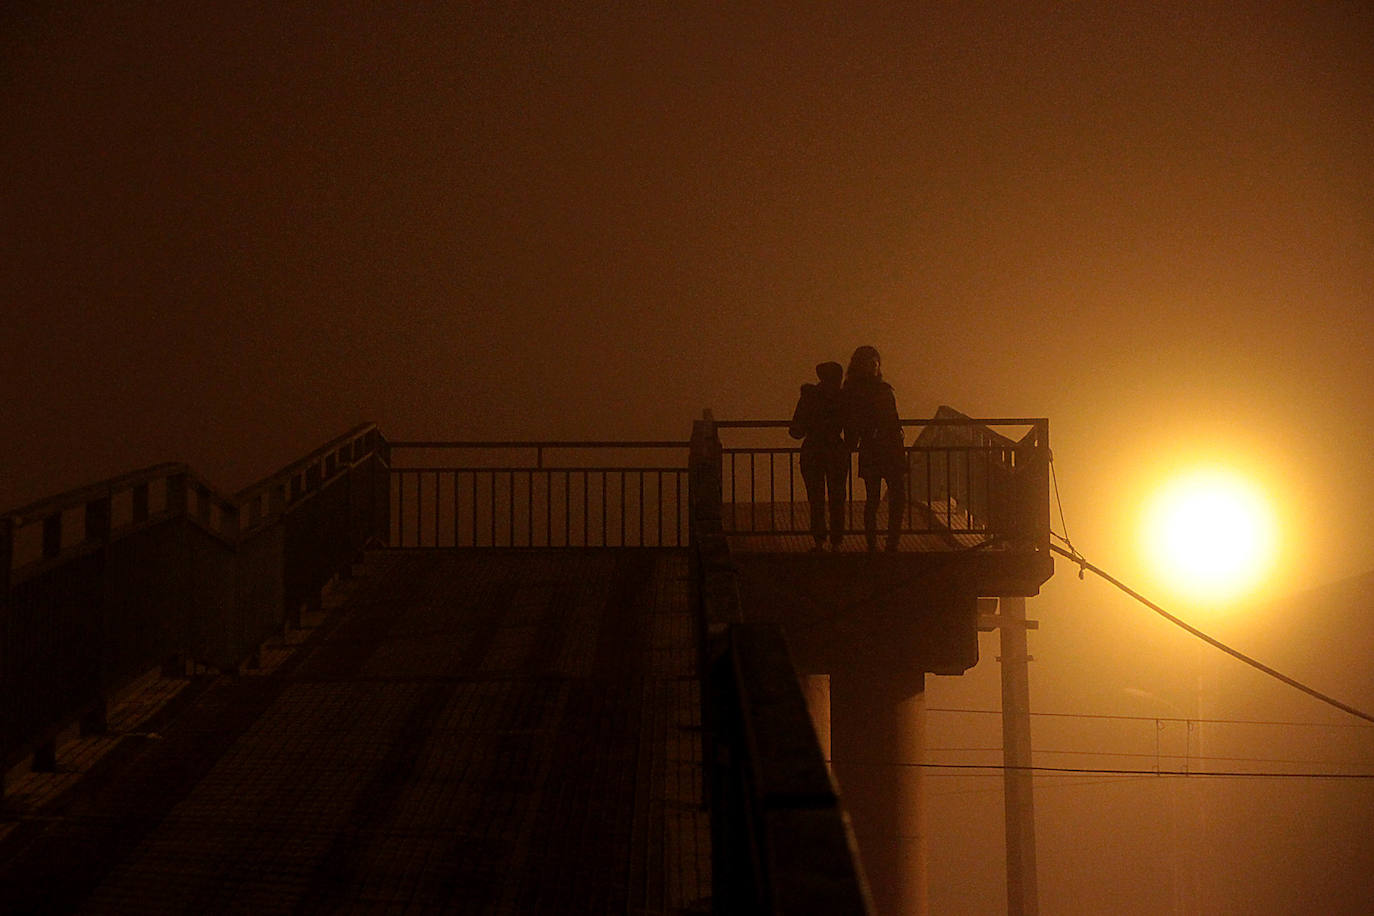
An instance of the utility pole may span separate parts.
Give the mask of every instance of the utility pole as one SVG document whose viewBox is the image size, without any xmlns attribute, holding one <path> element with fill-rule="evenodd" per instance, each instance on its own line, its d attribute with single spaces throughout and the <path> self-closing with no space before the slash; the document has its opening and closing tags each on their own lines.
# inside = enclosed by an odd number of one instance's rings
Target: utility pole
<svg viewBox="0 0 1374 916">
<path fill-rule="evenodd" d="M 1007 903 L 1009 916 L 1038 916 L 1038 900 L 1033 791 L 1028 670 L 1027 630 L 1038 628 L 1038 622 L 1025 619 L 1025 597 L 1003 597 L 999 599 L 979 599 L 979 629 L 985 631 L 998 630 L 1000 634 L 1003 728 Z M 994 606 L 998 607 L 998 613 L 986 613 Z"/>
</svg>

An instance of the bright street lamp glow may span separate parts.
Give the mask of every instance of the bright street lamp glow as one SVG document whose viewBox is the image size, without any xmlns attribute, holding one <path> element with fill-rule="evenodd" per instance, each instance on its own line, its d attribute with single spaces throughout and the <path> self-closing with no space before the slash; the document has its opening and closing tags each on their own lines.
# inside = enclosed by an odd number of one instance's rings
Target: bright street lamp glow
<svg viewBox="0 0 1374 916">
<path fill-rule="evenodd" d="M 1236 597 L 1256 584 L 1266 573 L 1275 555 L 1276 528 L 1271 507 L 1257 487 L 1240 475 L 1223 469 L 1210 468 L 1191 471 L 1173 478 L 1153 497 L 1145 523 L 1146 551 L 1158 575 L 1173 588 L 1195 599 L 1217 601 Z"/>
</svg>

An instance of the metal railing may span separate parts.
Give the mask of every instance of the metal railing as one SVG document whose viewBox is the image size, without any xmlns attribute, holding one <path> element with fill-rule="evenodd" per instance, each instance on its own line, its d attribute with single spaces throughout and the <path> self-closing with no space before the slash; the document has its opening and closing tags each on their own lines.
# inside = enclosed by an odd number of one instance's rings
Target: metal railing
<svg viewBox="0 0 1374 916">
<path fill-rule="evenodd" d="M 685 547 L 689 535 L 687 441 L 623 441 L 398 441 L 390 443 L 395 458 L 391 470 L 391 546 L 399 547 Z"/>
<path fill-rule="evenodd" d="M 350 431 L 235 495 L 223 496 L 183 464 L 161 464 L 51 497 L 0 515 L 0 767 L 7 767 L 32 752 L 36 765 L 52 767 L 56 735 L 74 721 L 90 729 L 102 729 L 108 700 L 145 672 L 176 659 L 231 670 L 251 662 L 262 642 L 298 618 L 300 607 L 318 602 L 320 589 L 372 543 L 385 537 L 389 493 L 386 487 L 386 442 L 370 423 Z"/>
<path fill-rule="evenodd" d="M 1047 535 L 1049 518 L 1041 518 L 1041 500 L 1047 512 L 1048 422 L 1045 418 L 971 418 L 943 407 L 933 419 L 901 421 L 904 429 L 917 431 L 905 447 L 906 486 L 901 531 L 905 534 L 965 535 L 977 540 Z M 783 420 L 724 420 L 714 423 L 722 436 L 722 525 L 730 533 L 807 534 L 810 529 L 810 513 L 800 466 L 800 445 L 779 432 L 789 425 Z M 846 485 L 846 534 L 862 531 L 865 500 L 871 497 L 857 471 L 857 455 L 850 455 Z M 879 510 L 879 529 L 887 530 L 887 507 L 885 495 Z"/>
</svg>

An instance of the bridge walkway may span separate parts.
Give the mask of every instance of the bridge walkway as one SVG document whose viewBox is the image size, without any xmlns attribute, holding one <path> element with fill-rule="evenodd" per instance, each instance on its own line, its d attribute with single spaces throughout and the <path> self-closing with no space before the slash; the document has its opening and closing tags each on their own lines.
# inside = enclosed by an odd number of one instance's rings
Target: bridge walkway
<svg viewBox="0 0 1374 916">
<path fill-rule="evenodd" d="M 253 912 L 702 913 L 710 892 L 710 824 L 701 803 L 699 696 L 684 550 L 589 550 L 373 551 L 327 596 L 326 609 L 282 645 L 268 647 L 260 670 L 148 681 L 111 716 L 113 734 L 64 745 L 57 775 L 35 773 L 12 782 L 0 821 L 0 898 L 14 911 L 113 913 Z"/>
</svg>

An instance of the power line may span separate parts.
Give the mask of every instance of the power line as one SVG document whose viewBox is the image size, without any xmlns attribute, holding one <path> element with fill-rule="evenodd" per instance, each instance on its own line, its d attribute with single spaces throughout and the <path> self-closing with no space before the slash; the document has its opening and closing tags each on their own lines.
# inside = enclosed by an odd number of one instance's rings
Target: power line
<svg viewBox="0 0 1374 916">
<path fill-rule="evenodd" d="M 1374 773 L 1264 772 L 1187 770 L 1148 770 L 1117 768 L 1085 768 L 1038 766 L 1019 766 L 1000 764 L 952 764 L 903 762 L 873 763 L 853 761 L 835 760 L 833 764 L 839 767 L 872 767 L 971 770 L 990 770 L 1000 772 L 1010 770 L 1049 775 L 1085 775 L 1210 777 L 1227 778 L 1256 778 L 1374 780 Z"/>
<path fill-rule="evenodd" d="M 1242 725 L 1293 727 L 1370 729 L 1374 726 L 1358 723 L 1324 723 L 1272 720 L 1250 720 L 1199 718 L 1195 717 L 1077 713 L 1031 711 L 1029 715 L 1036 716 L 1087 719 L 1122 720 L 1157 722 L 1190 722 L 1202 724 Z M 927 707 L 925 711 L 957 714 L 1002 715 L 1002 711 L 995 709 L 972 709 L 945 707 Z"/>
<path fill-rule="evenodd" d="M 1093 786 L 1112 785 L 1120 786 L 1125 783 L 1142 781 L 1145 777 L 1131 777 L 1115 776 L 1097 779 L 1076 779 L 1067 776 L 1050 780 L 1042 780 L 1036 787 L 1037 793 L 1047 789 L 1073 788 Z M 943 791 L 931 791 L 928 796 L 933 799 L 939 799 L 971 795 L 988 795 L 1001 794 L 1003 790 L 1001 786 L 992 787 L 984 786 L 977 788 L 954 789 Z M 947 777 L 953 779 L 966 779 L 970 777 L 959 774 L 945 773 L 927 774 L 927 778 Z M 1159 775 L 1152 772 L 1148 776 L 1153 777 Z M 1171 780 L 1176 777 L 1164 777 Z"/>
<path fill-rule="evenodd" d="M 1189 761 L 1220 761 L 1275 764 L 1315 764 L 1337 766 L 1374 766 L 1374 761 L 1354 761 L 1272 758 L 1263 758 L 1244 756 L 1207 755 L 1193 753 L 1058 749 L 1036 748 L 1033 753 L 1040 755 L 1096 756 L 1153 759 L 1173 759 Z M 999 747 L 933 747 L 925 749 L 924 753 L 1000 753 L 1003 749 Z"/>
<path fill-rule="evenodd" d="M 1227 645 L 1178 618 L 1087 560 L 1075 550 L 1069 551 L 1052 543 L 1049 548 L 1080 566 L 1080 575 L 1083 570 L 1091 571 L 1164 618 L 1197 638 L 1266 674 L 1325 703 L 1354 716 L 1374 723 L 1374 715 L 1340 701 L 1290 677 Z"/>
<path fill-rule="evenodd" d="M 1064 532 L 1063 536 L 1058 536 L 1070 550 L 1074 550 L 1069 534 L 1061 500 L 1052 451 L 1048 463 L 1049 464 L 1055 499 L 1059 515 L 1061 528 Z"/>
<path fill-rule="evenodd" d="M 1047 774 L 1085 774 L 1142 776 L 1146 775 L 1167 776 L 1249 778 L 1361 779 L 1374 779 L 1374 773 L 1345 774 L 1308 772 L 1256 772 L 1234 771 L 1166 770 L 1146 770 L 1115 768 L 1078 768 L 1064 767 L 961 764 L 935 764 L 921 763 L 914 765 L 925 768 L 1019 770 Z"/>
<path fill-rule="evenodd" d="M 1178 753 L 1166 753 L 1070 750 L 1060 749 L 1037 749 L 1036 754 L 1146 758 L 1159 760 L 1168 759 L 1191 761 L 1223 761 L 1235 763 L 1248 763 L 1350 766 L 1374 766 L 1374 761 L 1350 761 L 1276 758 Z"/>
</svg>

